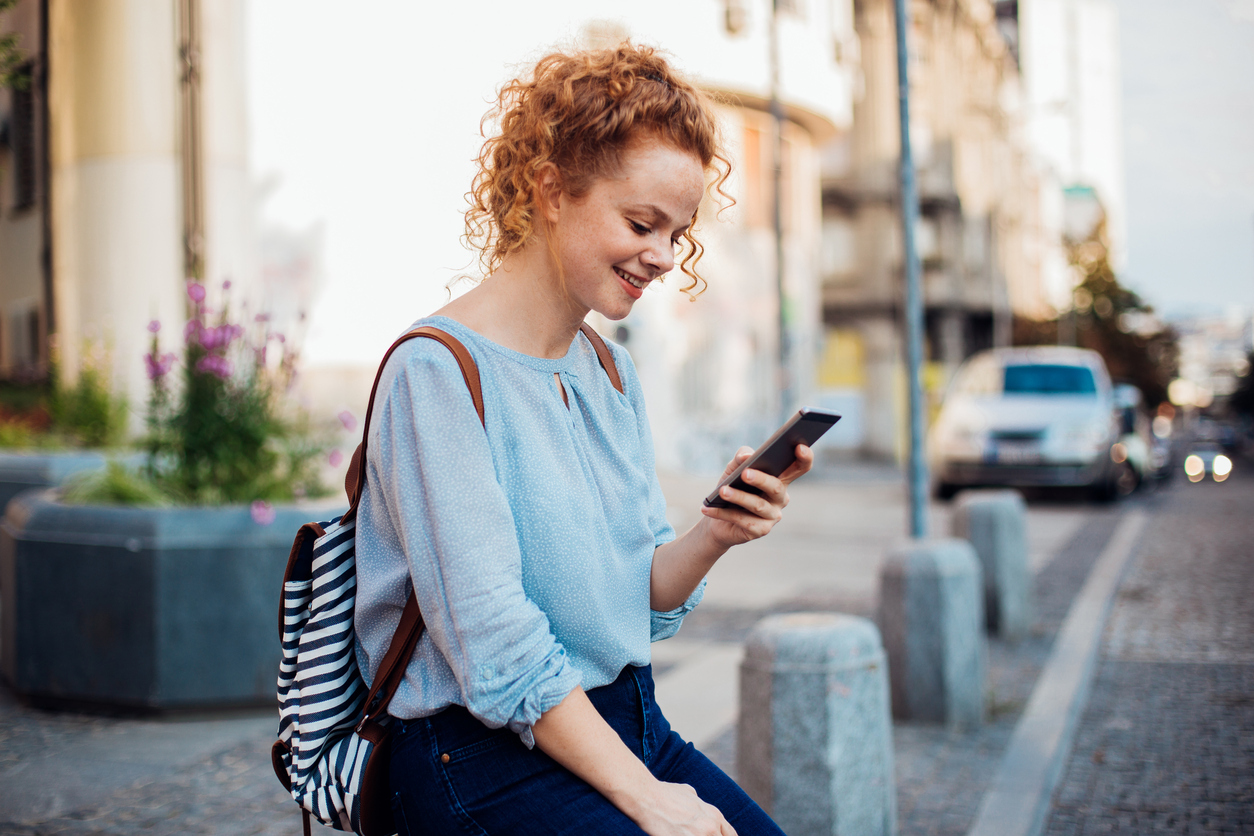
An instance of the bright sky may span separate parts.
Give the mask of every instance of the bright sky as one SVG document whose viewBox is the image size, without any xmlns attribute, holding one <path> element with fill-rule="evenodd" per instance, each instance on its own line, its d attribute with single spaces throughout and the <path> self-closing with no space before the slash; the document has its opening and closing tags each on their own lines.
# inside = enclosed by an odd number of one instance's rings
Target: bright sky
<svg viewBox="0 0 1254 836">
<path fill-rule="evenodd" d="M 1125 281 L 1166 314 L 1222 312 L 1236 308 L 1254 312 L 1254 0 L 1120 0 L 1129 246 Z"/>
<path fill-rule="evenodd" d="M 492 93 L 519 62 L 572 35 L 568 22 L 534 4 L 496 2 L 427 4 L 382 0 L 348 6 L 323 0 L 251 0 L 248 13 L 251 162 L 258 179 L 277 175 L 278 187 L 262 209 L 265 219 L 296 230 L 324 221 L 326 285 L 314 309 L 304 357 L 309 363 L 374 363 L 397 333 L 446 299 L 445 284 L 469 267 L 470 255 L 460 246 L 462 197 L 474 172 L 470 162 L 479 145 L 478 122 Z M 1118 0 L 1121 18 L 1129 230 L 1127 281 L 1165 313 L 1224 310 L 1236 305 L 1254 311 L 1254 85 L 1254 0 Z"/>
</svg>

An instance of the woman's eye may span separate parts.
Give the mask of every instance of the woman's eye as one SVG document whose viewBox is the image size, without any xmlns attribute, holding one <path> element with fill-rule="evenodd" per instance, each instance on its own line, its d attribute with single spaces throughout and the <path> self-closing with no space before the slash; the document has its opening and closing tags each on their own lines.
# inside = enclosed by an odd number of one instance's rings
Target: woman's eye
<svg viewBox="0 0 1254 836">
<path fill-rule="evenodd" d="M 634 232 L 640 235 L 647 235 L 652 231 L 647 227 L 634 221 L 629 221 L 630 225 Z"/>
</svg>

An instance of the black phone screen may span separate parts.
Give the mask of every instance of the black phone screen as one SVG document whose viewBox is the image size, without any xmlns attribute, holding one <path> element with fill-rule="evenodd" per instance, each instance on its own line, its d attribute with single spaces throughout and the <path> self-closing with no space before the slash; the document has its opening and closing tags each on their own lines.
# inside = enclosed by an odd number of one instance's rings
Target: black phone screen
<svg viewBox="0 0 1254 836">
<path fill-rule="evenodd" d="M 729 507 L 734 504 L 722 498 L 719 493 L 723 486 L 730 484 L 733 488 L 757 495 L 762 495 L 760 491 L 746 484 L 741 477 L 744 469 L 754 469 L 777 477 L 795 462 L 795 449 L 798 444 L 812 445 L 842 417 L 838 414 L 825 410 L 813 408 L 803 408 L 781 427 L 743 463 L 721 481 L 710 495 L 705 498 L 704 505 L 712 507 Z"/>
</svg>

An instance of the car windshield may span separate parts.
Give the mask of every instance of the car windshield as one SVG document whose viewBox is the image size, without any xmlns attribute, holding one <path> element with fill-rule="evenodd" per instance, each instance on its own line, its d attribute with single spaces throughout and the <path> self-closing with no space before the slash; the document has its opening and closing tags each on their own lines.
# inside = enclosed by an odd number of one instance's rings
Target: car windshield
<svg viewBox="0 0 1254 836">
<path fill-rule="evenodd" d="M 1003 391 L 1007 394 L 1036 394 L 1087 395 L 1096 393 L 1096 383 L 1092 371 L 1085 366 L 1041 364 L 1005 365 Z"/>
</svg>

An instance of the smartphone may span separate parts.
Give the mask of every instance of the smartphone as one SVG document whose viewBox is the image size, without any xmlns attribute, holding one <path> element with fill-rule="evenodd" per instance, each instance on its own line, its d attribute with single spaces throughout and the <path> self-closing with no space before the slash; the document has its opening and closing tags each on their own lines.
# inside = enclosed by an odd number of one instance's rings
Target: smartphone
<svg viewBox="0 0 1254 836">
<path fill-rule="evenodd" d="M 838 414 L 818 408 L 802 408 L 777 431 L 743 463 L 721 481 L 710 495 L 705 498 L 704 505 L 711 507 L 729 507 L 735 504 L 722 498 L 719 493 L 724 486 L 729 485 L 736 489 L 761 496 L 761 492 L 743 481 L 742 474 L 745 469 L 752 469 L 779 477 L 795 460 L 795 449 L 798 444 L 812 445 L 842 417 Z"/>
</svg>

